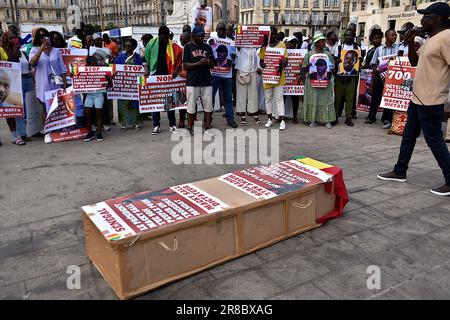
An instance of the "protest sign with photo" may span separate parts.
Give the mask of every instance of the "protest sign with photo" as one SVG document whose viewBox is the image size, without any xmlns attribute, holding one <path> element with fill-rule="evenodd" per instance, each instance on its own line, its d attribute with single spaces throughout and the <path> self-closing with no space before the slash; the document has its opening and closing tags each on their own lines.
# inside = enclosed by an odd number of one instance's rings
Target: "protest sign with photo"
<svg viewBox="0 0 450 320">
<path fill-rule="evenodd" d="M 163 111 L 185 109 L 187 108 L 186 87 L 186 79 L 179 77 L 173 79 L 171 75 L 160 75 L 156 76 L 149 76 L 148 78 L 142 77 L 139 78 L 139 109 L 140 113 L 158 112 Z"/>
<path fill-rule="evenodd" d="M 73 88 L 76 93 L 89 93 L 106 92 L 108 85 L 108 77 L 110 78 L 112 74 L 112 67 L 88 66 L 74 68 L 73 76 Z"/>
<path fill-rule="evenodd" d="M 282 48 L 270 47 L 266 47 L 265 52 L 264 62 L 266 66 L 263 70 L 262 79 L 263 77 L 263 83 L 268 84 L 278 84 L 280 80 L 282 67 L 284 63 L 285 59 L 285 50 L 287 49 Z"/>
<path fill-rule="evenodd" d="M 330 60 L 326 54 L 315 54 L 310 57 L 309 64 L 310 64 L 309 71 L 309 76 L 310 82 L 312 87 L 319 88 L 326 88 L 330 83 L 332 76 L 333 64 Z"/>
<path fill-rule="evenodd" d="M 391 60 L 392 59 L 396 58 L 398 56 L 396 54 L 392 55 L 382 56 L 378 58 L 378 62 L 377 69 L 380 75 L 381 79 L 383 79 L 384 80 L 386 78 L 387 72 L 388 67 Z"/>
<path fill-rule="evenodd" d="M 76 110 L 77 106 L 76 104 L 78 101 L 78 108 L 82 108 L 82 100 L 78 99 L 76 101 L 74 93 L 72 86 L 66 89 L 67 90 L 59 89 L 53 90 L 45 92 L 46 108 L 47 113 L 47 117 L 44 124 L 44 130 L 46 133 L 71 126 L 76 125 Z"/>
<path fill-rule="evenodd" d="M 232 68 L 233 62 L 232 55 L 236 54 L 236 50 L 235 45 L 233 40 L 226 38 L 221 38 L 211 37 L 208 41 L 208 43 L 211 47 L 213 51 L 214 57 L 214 68 L 210 70 L 212 75 L 226 77 L 231 79 L 232 73 Z"/>
<path fill-rule="evenodd" d="M 195 26 L 203 26 L 206 34 L 210 34 L 213 30 L 213 9 L 210 7 L 203 7 L 199 5 L 193 7 L 192 12 L 192 24 L 193 22 L 195 28 Z"/>
<path fill-rule="evenodd" d="M 129 65 L 115 64 L 111 65 L 112 71 L 112 75 L 113 87 L 107 90 L 107 98 L 110 99 L 139 100 L 138 81 L 139 77 L 145 75 L 145 70 L 143 66 L 139 65 Z"/>
<path fill-rule="evenodd" d="M 301 78 L 300 74 L 303 63 L 304 58 L 307 52 L 307 49 L 288 49 L 288 61 L 287 65 L 285 69 L 286 78 L 286 82 L 284 86 L 284 95 L 304 95 L 304 84 Z"/>
<path fill-rule="evenodd" d="M 373 70 L 369 69 L 362 69 L 360 75 L 358 94 L 358 100 L 356 108 L 357 111 L 369 112 L 372 99 L 372 92 Z"/>
<path fill-rule="evenodd" d="M 239 25 L 236 30 L 235 43 L 237 47 L 250 48 L 260 48 L 264 43 L 264 37 L 266 36 L 268 41 L 270 38 L 270 26 L 243 26 Z"/>
<path fill-rule="evenodd" d="M 24 117 L 24 108 L 22 91 L 21 68 L 20 63 L 2 61 L 0 64 L 0 118 L 9 118 Z"/>
<path fill-rule="evenodd" d="M 357 50 L 341 50 L 341 57 L 340 55 L 341 62 L 339 65 L 339 73 L 337 73 L 341 76 L 357 76 L 360 69 L 360 60 L 361 52 L 358 48 Z"/>
<path fill-rule="evenodd" d="M 72 74 L 74 69 L 75 70 L 77 67 L 81 67 L 86 65 L 86 61 L 88 53 L 88 49 L 68 48 L 61 48 L 59 49 L 63 59 L 63 61 L 69 74 Z M 70 84 L 72 83 L 72 79 L 69 75 L 67 78 L 67 83 Z"/>
<path fill-rule="evenodd" d="M 411 66 L 407 57 L 398 57 L 390 61 L 387 71 L 387 74 L 381 103 L 381 107 L 387 109 L 391 109 L 399 111 L 407 111 L 412 95 L 414 77 L 416 68 Z"/>
</svg>

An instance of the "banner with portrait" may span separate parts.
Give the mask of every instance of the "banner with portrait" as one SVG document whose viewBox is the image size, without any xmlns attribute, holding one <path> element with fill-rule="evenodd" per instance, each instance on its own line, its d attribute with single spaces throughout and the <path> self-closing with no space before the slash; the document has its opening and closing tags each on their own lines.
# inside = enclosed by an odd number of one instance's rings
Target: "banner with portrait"
<svg viewBox="0 0 450 320">
<path fill-rule="evenodd" d="M 231 78 L 232 74 L 232 68 L 233 62 L 232 55 L 236 55 L 236 50 L 234 41 L 230 39 L 226 38 L 221 38 L 211 37 L 207 42 L 211 47 L 213 51 L 214 59 L 214 68 L 210 70 L 212 75 L 224 77 Z"/>
<path fill-rule="evenodd" d="M 58 89 L 45 92 L 45 97 L 47 116 L 44 125 L 44 130 L 46 133 L 75 125 L 77 123 L 76 119 L 77 115 L 77 108 L 83 110 L 83 103 L 81 98 L 76 99 L 76 95 L 74 94 L 73 87 L 70 87 L 65 90 Z"/>
<path fill-rule="evenodd" d="M 333 63 L 326 54 L 315 54 L 310 57 L 309 62 L 310 67 L 309 68 L 309 76 L 310 82 L 312 87 L 317 88 L 326 88 L 330 83 L 332 77 Z"/>
<path fill-rule="evenodd" d="M 194 26 L 203 26 L 206 34 L 208 38 L 209 34 L 213 31 L 213 11 L 212 7 L 203 7 L 199 5 L 197 5 L 193 7 L 192 12 L 192 22 Z"/>
<path fill-rule="evenodd" d="M 67 82 L 69 85 L 72 84 L 72 80 L 71 75 L 77 67 L 81 67 L 86 65 L 86 61 L 88 54 L 88 49 L 68 48 L 59 48 L 60 52 L 62 56 L 63 61 L 66 67 L 68 74 L 67 78 Z"/>
<path fill-rule="evenodd" d="M 358 76 L 358 75 L 360 68 L 360 63 L 361 51 L 358 49 L 353 49 L 351 50 L 341 50 L 341 57 L 340 55 L 341 62 L 339 65 L 339 71 L 338 75 L 343 76 Z"/>
<path fill-rule="evenodd" d="M 304 58 L 307 52 L 307 49 L 288 49 L 288 61 L 287 65 L 285 69 L 286 82 L 283 88 L 284 92 L 284 95 L 304 95 L 304 84 L 301 78 L 301 70 L 303 63 Z"/>
<path fill-rule="evenodd" d="M 0 118 L 9 118 L 24 117 L 24 107 L 22 91 L 22 86 L 21 67 L 20 63 L 13 62 L 1 61 L 0 64 Z"/>
</svg>

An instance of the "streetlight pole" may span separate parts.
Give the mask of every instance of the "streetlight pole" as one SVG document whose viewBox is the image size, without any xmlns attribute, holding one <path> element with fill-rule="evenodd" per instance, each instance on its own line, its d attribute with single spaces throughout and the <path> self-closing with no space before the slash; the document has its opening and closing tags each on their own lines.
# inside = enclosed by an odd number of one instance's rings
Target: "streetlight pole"
<svg viewBox="0 0 450 320">
<path fill-rule="evenodd" d="M 222 21 L 226 24 L 228 20 L 228 2 L 227 0 L 223 0 L 222 3 Z"/>
</svg>

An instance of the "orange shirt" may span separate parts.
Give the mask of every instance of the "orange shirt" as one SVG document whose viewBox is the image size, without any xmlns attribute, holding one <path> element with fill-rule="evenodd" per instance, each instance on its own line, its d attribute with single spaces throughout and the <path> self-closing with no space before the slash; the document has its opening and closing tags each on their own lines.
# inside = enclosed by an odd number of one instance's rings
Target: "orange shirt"
<svg viewBox="0 0 450 320">
<path fill-rule="evenodd" d="M 104 41 L 103 43 L 103 47 L 108 48 L 111 52 L 113 57 L 116 57 L 118 55 L 119 51 L 118 46 L 115 42 L 111 41 L 109 42 L 111 43 L 107 44 Z"/>
</svg>

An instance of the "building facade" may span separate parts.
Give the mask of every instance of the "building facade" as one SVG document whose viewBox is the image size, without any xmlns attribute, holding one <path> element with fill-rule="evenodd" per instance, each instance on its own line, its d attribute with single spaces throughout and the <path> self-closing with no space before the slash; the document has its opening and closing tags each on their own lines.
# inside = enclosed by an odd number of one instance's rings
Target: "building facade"
<svg viewBox="0 0 450 320">
<path fill-rule="evenodd" d="M 6 23 L 31 24 L 35 23 L 46 24 L 55 24 L 66 25 L 67 15 L 67 6 L 78 4 L 76 0 L 0 0 L 0 20 Z"/>
<path fill-rule="evenodd" d="M 417 9 L 425 8 L 435 1 L 425 0 L 373 0 L 369 1 L 365 0 L 351 0 L 349 10 L 349 21 L 357 24 L 357 34 L 364 39 L 364 43 L 368 44 L 368 37 L 371 31 L 375 27 L 381 28 L 383 31 L 390 29 L 400 30 L 403 25 L 407 22 L 411 22 L 416 25 L 420 26 L 421 15 L 417 13 Z"/>
<path fill-rule="evenodd" d="M 287 36 L 291 35 L 295 29 L 300 29 L 304 36 L 312 36 L 314 32 L 318 30 L 325 31 L 333 30 L 338 31 L 340 30 L 342 15 L 342 0 L 240 0 L 240 23 L 247 25 L 274 25 Z"/>
</svg>

